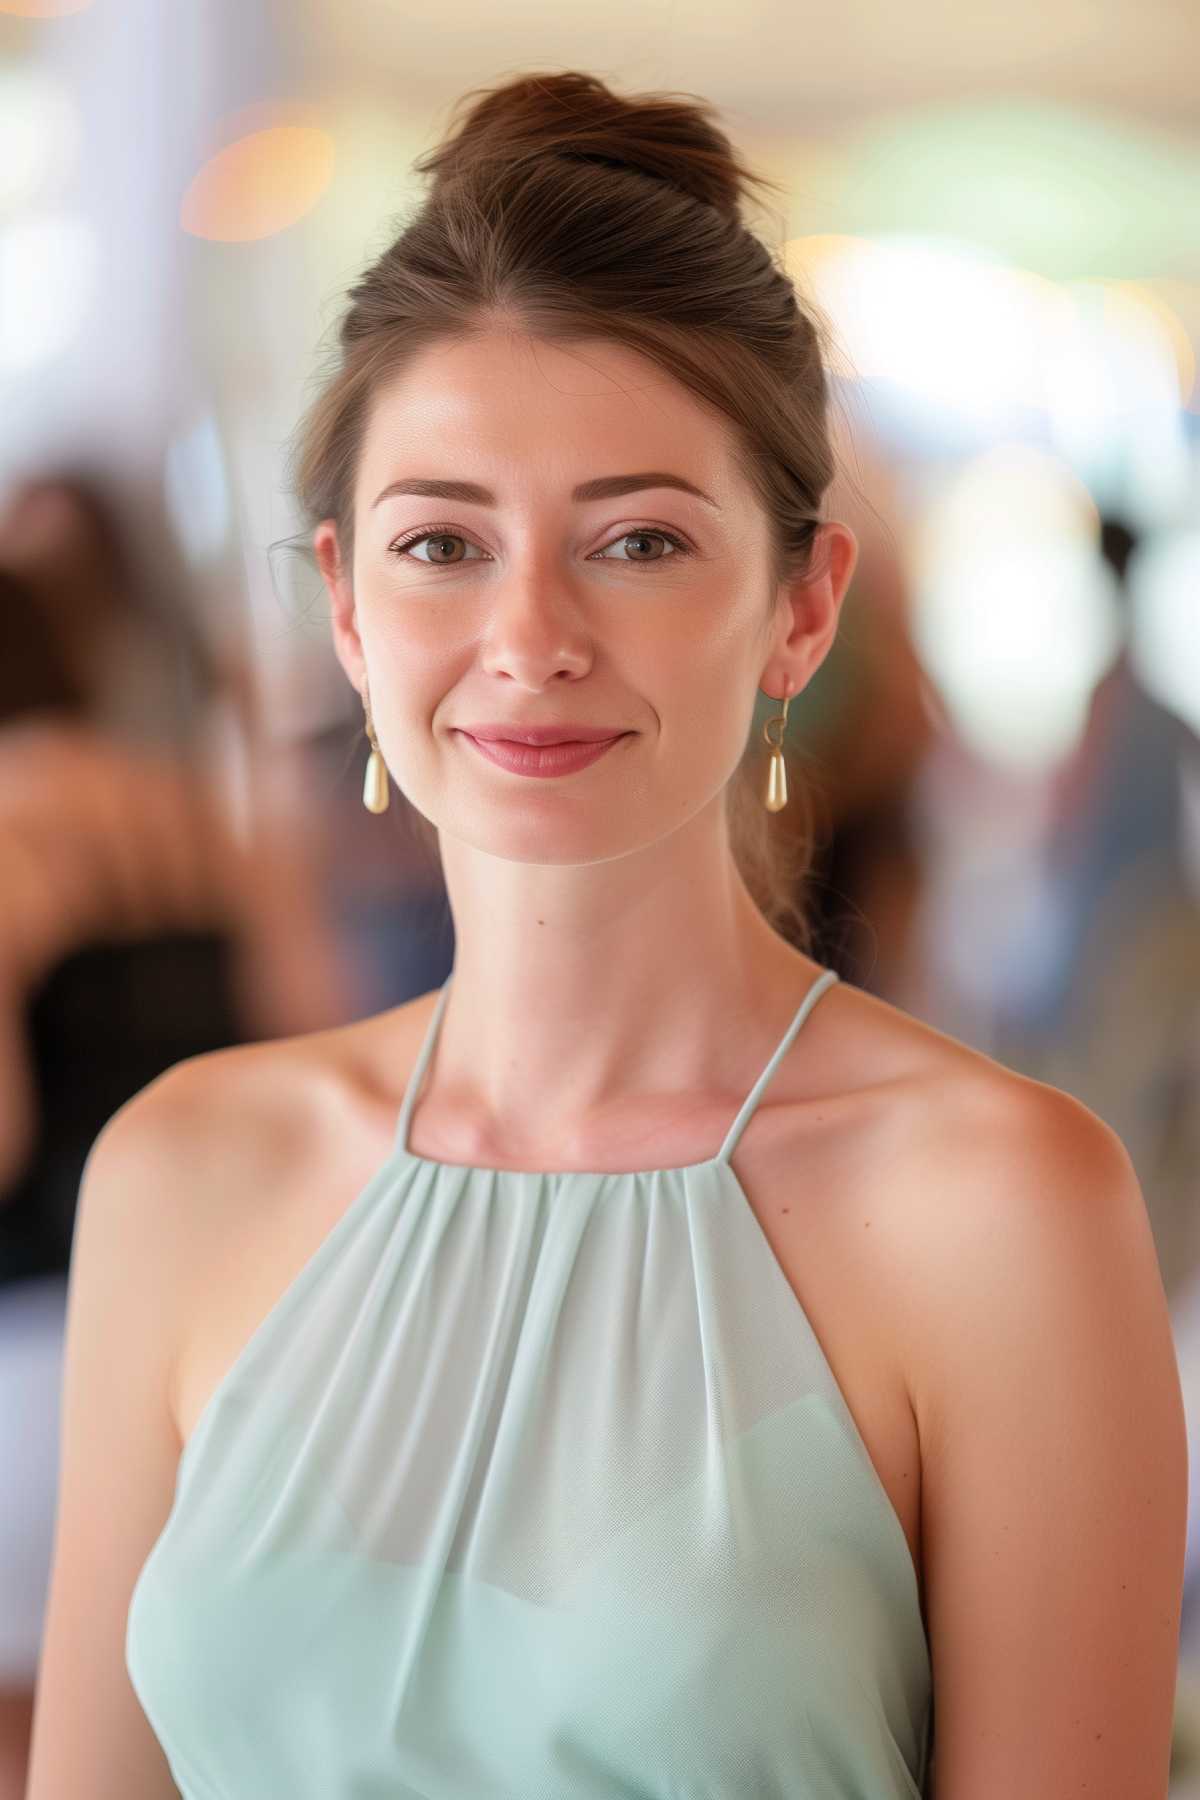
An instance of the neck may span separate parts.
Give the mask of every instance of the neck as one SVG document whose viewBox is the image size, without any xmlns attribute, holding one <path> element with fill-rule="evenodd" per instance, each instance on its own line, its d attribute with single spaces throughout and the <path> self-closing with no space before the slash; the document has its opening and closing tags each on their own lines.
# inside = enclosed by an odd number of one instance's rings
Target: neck
<svg viewBox="0 0 1200 1800">
<path fill-rule="evenodd" d="M 820 967 L 784 942 L 761 916 L 734 863 L 723 834 L 688 827 L 641 852 L 573 866 L 498 861 L 443 835 L 443 862 L 456 936 L 455 966 L 426 1092 L 454 1135 L 462 1160 L 570 1157 L 611 1123 L 635 1124 L 637 1108 L 661 1108 L 665 1095 L 698 1110 L 711 1105 L 733 1116 Z"/>
</svg>

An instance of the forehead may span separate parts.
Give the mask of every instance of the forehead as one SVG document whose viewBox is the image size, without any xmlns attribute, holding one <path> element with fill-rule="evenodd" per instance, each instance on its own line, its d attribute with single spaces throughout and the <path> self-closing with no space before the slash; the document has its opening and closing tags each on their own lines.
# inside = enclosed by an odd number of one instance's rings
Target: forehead
<svg viewBox="0 0 1200 1800">
<path fill-rule="evenodd" d="M 563 346 L 513 331 L 494 330 L 471 338 L 432 344 L 381 386 L 371 403 L 356 484 L 359 499 L 401 474 L 473 475 L 501 493 L 543 483 L 557 490 L 593 476 L 649 467 L 668 468 L 691 479 L 724 504 L 741 491 L 733 465 L 731 423 L 651 360 L 625 345 L 594 338 Z"/>
</svg>

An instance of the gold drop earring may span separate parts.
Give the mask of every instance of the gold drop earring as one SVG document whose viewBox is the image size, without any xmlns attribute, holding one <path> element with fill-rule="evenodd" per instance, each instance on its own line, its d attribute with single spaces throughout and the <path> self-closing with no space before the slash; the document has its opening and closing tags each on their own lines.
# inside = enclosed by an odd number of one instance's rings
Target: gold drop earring
<svg viewBox="0 0 1200 1800">
<path fill-rule="evenodd" d="M 368 690 L 364 684 L 363 696 L 366 717 L 365 726 L 371 749 L 365 772 L 363 792 L 363 804 L 371 813 L 378 814 L 386 811 L 389 803 L 388 772 L 375 733 L 371 717 Z"/>
<path fill-rule="evenodd" d="M 769 718 L 763 725 L 763 736 L 771 750 L 764 802 L 766 809 L 772 813 L 780 811 L 786 806 L 788 798 L 785 762 L 782 747 L 782 741 L 786 728 L 787 711 L 791 688 L 790 678 L 785 678 L 785 691 L 781 712 Z M 772 726 L 780 726 L 778 738 L 772 736 Z"/>
</svg>

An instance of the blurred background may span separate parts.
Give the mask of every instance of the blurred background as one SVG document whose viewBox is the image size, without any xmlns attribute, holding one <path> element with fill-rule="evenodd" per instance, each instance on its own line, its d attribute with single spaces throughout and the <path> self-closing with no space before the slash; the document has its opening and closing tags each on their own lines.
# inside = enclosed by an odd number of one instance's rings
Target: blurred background
<svg viewBox="0 0 1200 1800">
<path fill-rule="evenodd" d="M 408 171 L 464 90 L 524 69 L 585 68 L 623 89 L 680 88 L 714 101 L 734 142 L 787 196 L 749 221 L 785 260 L 835 348 L 833 406 L 843 468 L 829 510 L 855 528 L 861 553 L 836 647 L 787 723 L 794 780 L 811 775 L 819 842 L 806 896 L 818 958 L 903 1009 L 1082 1101 L 1120 1133 L 1142 1181 L 1173 1318 L 1193 1447 L 1200 1441 L 1200 388 L 1200 14 L 1190 0 L 1012 0 L 1003 9 L 859 0 L 814 14 L 777 0 L 611 0 L 603 9 L 518 0 L 491 14 L 475 4 L 291 0 L 0 0 L 0 887 L 10 919 L 0 938 L 0 1752 L 15 1769 L 52 1531 L 62 1307 L 75 1190 L 89 1143 L 117 1105 L 163 1067 L 201 1048 L 362 1017 L 441 983 L 454 957 L 444 893 L 396 789 L 387 815 L 364 811 L 362 706 L 334 659 L 321 585 L 283 488 L 283 457 L 351 283 L 424 193 Z M 1171 1800 L 1200 1797 L 1200 1480 L 1194 1479 Z"/>
</svg>

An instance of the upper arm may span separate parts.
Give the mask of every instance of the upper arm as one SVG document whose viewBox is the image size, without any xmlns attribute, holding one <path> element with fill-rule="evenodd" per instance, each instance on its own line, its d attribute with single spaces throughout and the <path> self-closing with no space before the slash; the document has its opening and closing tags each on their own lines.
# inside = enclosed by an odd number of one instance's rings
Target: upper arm
<svg viewBox="0 0 1200 1800">
<path fill-rule="evenodd" d="M 28 1800 L 172 1800 L 177 1793 L 167 1763 L 130 1683 L 124 1656 L 126 1618 L 133 1585 L 172 1505 L 180 1444 L 169 1399 L 177 1304 L 189 1255 L 188 1208 L 180 1203 L 179 1176 L 188 1163 L 179 1125 L 192 1102 L 203 1057 L 177 1064 L 113 1114 L 91 1148 L 80 1188 L 68 1286 L 54 1549 L 36 1691 Z"/>
<path fill-rule="evenodd" d="M 1112 1130 L 1069 1095 L 1033 1082 L 1002 1106 L 1005 1116 L 963 1135 L 927 1187 L 931 1270 L 926 1269 L 914 1392 L 922 1450 L 922 1537 L 935 1702 L 936 1800 L 1166 1800 L 1173 1720 L 1187 1516 L 1187 1447 L 1180 1383 L 1168 1309 L 1143 1196 L 1124 1146 Z"/>
</svg>

